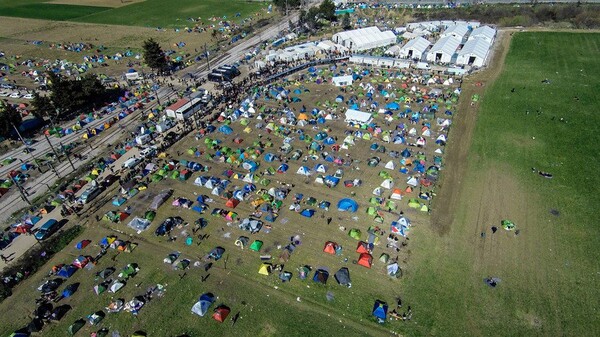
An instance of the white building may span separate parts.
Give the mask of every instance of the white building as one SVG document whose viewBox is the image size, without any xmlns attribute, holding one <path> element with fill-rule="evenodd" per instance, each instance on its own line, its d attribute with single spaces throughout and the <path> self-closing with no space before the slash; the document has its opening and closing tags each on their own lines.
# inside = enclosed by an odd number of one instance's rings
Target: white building
<svg viewBox="0 0 600 337">
<path fill-rule="evenodd" d="M 378 27 L 368 27 L 359 29 L 341 32 L 334 34 L 332 39 L 335 43 L 340 44 L 348 48 L 352 51 L 362 51 L 390 45 L 396 43 L 396 35 L 391 31 L 380 31 Z"/>
<path fill-rule="evenodd" d="M 431 44 L 428 40 L 422 37 L 417 37 L 407 42 L 404 46 L 399 49 L 398 55 L 400 58 L 404 58 L 420 60 L 428 48 Z"/>
<path fill-rule="evenodd" d="M 469 40 L 479 38 L 484 39 L 490 43 L 491 44 L 492 44 L 494 40 L 496 35 L 496 31 L 495 29 L 490 27 L 491 26 L 482 26 L 477 28 L 472 31 L 469 37 Z"/>
<path fill-rule="evenodd" d="M 468 40 L 465 44 L 463 48 L 458 52 L 456 63 L 460 65 L 471 65 L 475 67 L 481 67 L 484 65 L 489 53 L 491 46 L 490 42 L 486 39 L 482 38 L 474 38 Z"/>
<path fill-rule="evenodd" d="M 440 63 L 450 63 L 452 58 L 460 44 L 461 41 L 452 36 L 446 36 L 438 40 L 429 51 L 427 54 L 427 61 L 431 62 Z"/>
<path fill-rule="evenodd" d="M 441 38 L 451 36 L 455 38 L 460 41 L 464 40 L 463 39 L 467 34 L 469 30 L 468 26 L 469 25 L 465 24 L 460 23 L 462 24 L 457 24 L 450 26 L 442 33 L 440 35 Z"/>
</svg>

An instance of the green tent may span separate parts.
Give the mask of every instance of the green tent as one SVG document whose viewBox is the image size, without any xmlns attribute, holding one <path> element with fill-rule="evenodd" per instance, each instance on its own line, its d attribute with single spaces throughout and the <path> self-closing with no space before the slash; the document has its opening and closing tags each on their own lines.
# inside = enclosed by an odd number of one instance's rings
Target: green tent
<svg viewBox="0 0 600 337">
<path fill-rule="evenodd" d="M 187 152 L 190 155 L 194 155 L 197 150 L 197 148 L 193 147 L 192 147 L 188 149 Z"/>
<path fill-rule="evenodd" d="M 380 203 L 380 199 L 379 199 L 375 197 L 371 197 L 369 200 L 370 204 L 377 205 L 381 204 Z"/>
<path fill-rule="evenodd" d="M 382 253 L 380 257 L 379 256 L 379 261 L 384 262 L 382 263 L 387 263 L 389 259 L 389 255 L 386 253 Z"/>
<path fill-rule="evenodd" d="M 139 268 L 136 263 L 131 263 L 126 266 L 123 269 L 119 275 L 120 278 L 124 278 L 126 279 L 135 276 L 139 270 Z"/>
<path fill-rule="evenodd" d="M 85 325 L 85 321 L 83 318 L 79 318 L 81 319 L 76 320 L 73 324 L 69 326 L 67 332 L 68 330 L 69 335 L 73 336 L 74 335 Z"/>
<path fill-rule="evenodd" d="M 264 186 L 268 186 L 271 182 L 272 181 L 266 178 L 262 178 L 260 181 L 260 184 Z"/>
<path fill-rule="evenodd" d="M 358 229 L 351 229 L 348 235 L 354 239 L 357 240 L 361 240 L 361 231 Z"/>
<path fill-rule="evenodd" d="M 178 179 L 180 174 L 178 170 L 177 172 L 176 170 L 172 172 L 170 176 L 173 179 Z"/>
<path fill-rule="evenodd" d="M 506 230 L 514 230 L 516 226 L 515 225 L 512 221 L 506 219 L 501 221 L 501 226 Z"/>
<path fill-rule="evenodd" d="M 385 179 L 387 179 L 391 177 L 390 173 L 386 171 L 380 171 L 379 173 L 379 177 L 381 177 Z"/>
<path fill-rule="evenodd" d="M 388 200 L 385 207 L 390 211 L 396 210 L 397 207 L 395 202 L 391 200 Z"/>
<path fill-rule="evenodd" d="M 249 249 L 254 251 L 259 252 L 262 246 L 263 246 L 263 242 L 259 240 L 256 240 L 250 245 Z"/>
<path fill-rule="evenodd" d="M 372 215 L 376 215 L 377 213 L 377 211 L 375 207 L 368 207 L 366 211 L 367 214 Z"/>
<path fill-rule="evenodd" d="M 419 201 L 415 198 L 410 198 L 408 202 L 408 206 L 412 208 L 419 208 L 420 206 L 420 205 Z"/>
</svg>

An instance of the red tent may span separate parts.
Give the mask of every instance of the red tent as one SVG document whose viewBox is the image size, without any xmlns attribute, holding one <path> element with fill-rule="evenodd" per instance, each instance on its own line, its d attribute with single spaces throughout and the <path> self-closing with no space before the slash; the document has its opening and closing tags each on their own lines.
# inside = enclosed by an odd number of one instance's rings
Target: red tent
<svg viewBox="0 0 600 337">
<path fill-rule="evenodd" d="M 331 241 L 327 241 L 325 244 L 323 251 L 330 254 L 335 255 L 336 253 L 336 248 L 338 247 L 337 243 Z"/>
<path fill-rule="evenodd" d="M 356 251 L 357 252 L 362 254 L 363 253 L 368 253 L 370 252 L 368 243 L 367 243 L 363 241 L 359 241 Z"/>
<path fill-rule="evenodd" d="M 239 204 L 239 200 L 234 198 L 229 198 L 225 204 L 227 207 L 234 208 Z"/>
<path fill-rule="evenodd" d="M 25 224 L 21 224 L 16 227 L 15 226 L 14 232 L 17 233 L 24 234 L 28 232 L 33 226 L 31 225 Z"/>
<path fill-rule="evenodd" d="M 219 307 L 215 308 L 214 312 L 212 316 L 214 319 L 220 322 L 224 322 L 228 316 L 230 312 L 230 308 L 226 307 L 228 306 L 220 305 Z"/>
<path fill-rule="evenodd" d="M 367 253 L 361 253 L 359 258 L 358 260 L 358 264 L 368 268 L 371 268 L 372 263 L 372 259 L 373 259 L 371 255 Z"/>
</svg>

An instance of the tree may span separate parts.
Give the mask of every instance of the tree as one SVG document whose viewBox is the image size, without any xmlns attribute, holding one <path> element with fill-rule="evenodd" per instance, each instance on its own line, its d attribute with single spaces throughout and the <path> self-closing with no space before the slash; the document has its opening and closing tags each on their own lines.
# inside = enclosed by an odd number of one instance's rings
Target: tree
<svg viewBox="0 0 600 337">
<path fill-rule="evenodd" d="M 342 25 L 343 29 L 348 30 L 352 28 L 351 22 L 350 21 L 350 17 L 349 13 L 345 13 L 343 16 L 342 21 Z"/>
<path fill-rule="evenodd" d="M 330 0 L 325 0 L 320 4 L 319 9 L 319 11 L 321 15 L 321 17 L 329 21 L 337 21 L 337 18 L 335 14 L 335 4 Z"/>
<path fill-rule="evenodd" d="M 151 38 L 143 42 L 144 55 L 144 59 L 147 65 L 154 70 L 158 72 L 164 71 L 167 67 L 168 63 L 164 52 L 158 43 Z"/>
<path fill-rule="evenodd" d="M 19 127 L 22 121 L 22 116 L 13 105 L 3 100 L 0 104 L 0 136 L 7 138 L 14 136 L 14 127 Z"/>
<path fill-rule="evenodd" d="M 33 97 L 32 104 L 31 102 L 32 108 L 32 114 L 37 118 L 43 119 L 46 117 L 52 118 L 52 116 L 56 116 L 56 109 L 54 105 L 48 96 L 41 96 L 36 92 Z"/>
<path fill-rule="evenodd" d="M 290 10 L 297 8 L 300 6 L 301 2 L 300 0 L 273 0 L 273 4 L 281 11 L 285 13 L 286 9 L 286 8 Z"/>
</svg>

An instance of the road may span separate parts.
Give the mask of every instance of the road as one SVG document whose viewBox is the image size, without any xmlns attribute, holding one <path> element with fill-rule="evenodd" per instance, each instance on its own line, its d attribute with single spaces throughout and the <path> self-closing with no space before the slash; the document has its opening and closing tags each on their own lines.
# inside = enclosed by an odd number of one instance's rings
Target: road
<svg viewBox="0 0 600 337">
<path fill-rule="evenodd" d="M 253 36 L 247 38 L 232 47 L 222 55 L 215 58 L 212 64 L 213 68 L 223 65 L 235 63 L 244 57 L 247 51 L 264 41 L 274 38 L 287 29 L 290 20 L 295 23 L 298 19 L 298 13 L 293 12 L 276 23 L 267 26 Z M 27 181 L 24 186 L 30 195 L 31 199 L 46 192 L 49 185 L 54 184 L 57 178 L 54 172 L 50 170 L 48 172 Z M 15 261 L 37 242 L 33 236 L 19 235 L 1 254 L 10 257 L 10 261 Z M 0 204 L 0 220 L 6 222 L 11 213 L 26 206 L 17 190 L 13 187 L 13 191 L 3 197 Z M 122 132 L 119 128 L 113 127 L 102 133 L 95 141 L 94 146 L 86 146 L 82 154 L 91 159 L 100 153 L 104 145 L 120 136 L 112 134 Z M 57 148 L 62 144 L 69 144 L 80 139 L 82 133 L 74 133 L 61 138 L 49 137 L 50 143 Z M 34 156 L 39 157 L 52 151 L 45 137 L 41 136 L 36 139 Z M 33 229 L 37 228 L 49 219 L 61 219 L 60 208 L 56 208 L 44 216 Z M 10 157 L 30 161 L 32 157 L 22 152 L 23 146 L 4 155 Z M 171 89 L 164 86 L 156 92 L 159 99 L 165 101 L 175 92 Z M 57 163 L 56 169 L 62 177 L 73 170 L 68 162 Z M 126 160 L 137 154 L 137 150 L 133 149 L 129 151 L 112 165 L 118 168 Z M 6 176 L 12 169 L 19 169 L 21 162 L 18 160 L 10 165 L 0 168 L 0 175 Z M 121 111 L 116 111 L 89 124 L 89 128 L 101 125 Z M 198 77 L 206 76 L 209 72 L 204 66 L 199 66 L 194 73 Z M 121 122 L 131 123 L 142 110 L 138 110 Z M 88 162 L 75 160 L 74 165 L 78 168 Z M 0 260 L 0 270 L 7 264 Z M 156 102 L 147 106 L 143 110 L 152 108 Z M 182 70 L 181 75 L 186 75 L 190 71 Z M 103 172 L 99 178 L 100 179 L 109 173 Z M 76 195 L 83 193 L 83 188 Z"/>
</svg>

